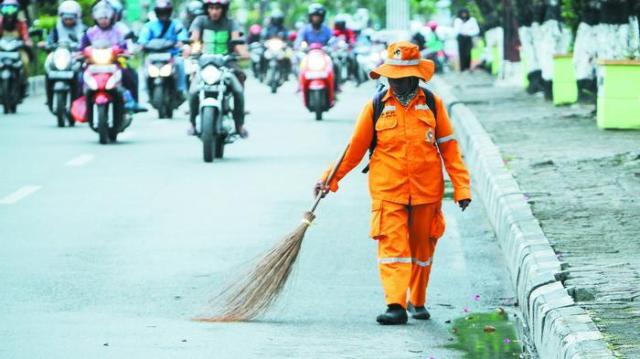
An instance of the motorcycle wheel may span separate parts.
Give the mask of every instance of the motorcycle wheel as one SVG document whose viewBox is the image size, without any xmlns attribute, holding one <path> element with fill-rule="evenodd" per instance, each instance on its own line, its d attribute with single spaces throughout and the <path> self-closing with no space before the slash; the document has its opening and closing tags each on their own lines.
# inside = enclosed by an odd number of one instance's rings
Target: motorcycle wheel
<svg viewBox="0 0 640 359">
<path fill-rule="evenodd" d="M 323 113 L 325 106 L 324 104 L 326 95 L 324 90 L 312 90 L 309 95 L 309 103 L 311 108 L 315 113 L 315 119 L 321 122 Z"/>
<path fill-rule="evenodd" d="M 2 81 L 1 85 L 0 83 L 1 89 L 3 106 L 3 110 L 5 114 L 13 113 L 12 112 L 12 106 L 11 102 L 12 98 L 11 93 L 10 82 L 8 81 Z"/>
<path fill-rule="evenodd" d="M 55 95 L 56 112 L 57 124 L 58 127 L 65 127 L 66 117 L 66 92 L 56 92 Z"/>
<path fill-rule="evenodd" d="M 202 141 L 203 147 L 203 156 L 204 162 L 208 163 L 213 162 L 214 155 L 215 155 L 219 147 L 217 143 L 217 137 L 214 133 L 214 122 L 216 114 L 216 109 L 209 107 L 204 107 L 201 112 L 201 132 L 200 136 Z"/>
<path fill-rule="evenodd" d="M 158 118 L 161 119 L 166 118 L 166 108 L 164 102 L 164 92 L 162 87 L 160 86 L 156 86 L 153 91 L 152 99 L 152 103 L 157 107 L 158 114 Z"/>
<path fill-rule="evenodd" d="M 97 109 L 98 117 L 98 126 L 97 131 L 99 135 L 99 143 L 104 145 L 108 143 L 109 139 L 108 116 L 108 109 L 107 105 L 98 105 Z"/>
</svg>

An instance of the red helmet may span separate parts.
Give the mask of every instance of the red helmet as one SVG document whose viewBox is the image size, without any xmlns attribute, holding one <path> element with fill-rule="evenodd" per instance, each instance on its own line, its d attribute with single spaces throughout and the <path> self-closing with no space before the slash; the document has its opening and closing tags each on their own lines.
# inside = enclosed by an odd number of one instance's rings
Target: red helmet
<svg viewBox="0 0 640 359">
<path fill-rule="evenodd" d="M 437 30 L 438 24 L 435 20 L 430 20 L 429 22 L 428 20 L 427 27 L 428 27 L 433 31 Z"/>
</svg>

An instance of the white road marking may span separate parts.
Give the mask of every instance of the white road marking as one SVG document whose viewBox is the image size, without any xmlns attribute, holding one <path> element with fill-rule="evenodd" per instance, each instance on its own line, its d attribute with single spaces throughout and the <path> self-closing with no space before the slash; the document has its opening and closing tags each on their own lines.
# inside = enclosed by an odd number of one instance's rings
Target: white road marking
<svg viewBox="0 0 640 359">
<path fill-rule="evenodd" d="M 9 205 L 14 204 L 19 201 L 41 189 L 43 186 L 36 186 L 33 185 L 29 186 L 24 186 L 12 193 L 1 199 L 0 200 L 0 204 Z"/>
<path fill-rule="evenodd" d="M 93 160 L 95 156 L 90 154 L 83 154 L 79 156 L 72 159 L 65 163 L 65 166 L 70 167 L 77 167 L 82 166 L 92 161 Z"/>
</svg>

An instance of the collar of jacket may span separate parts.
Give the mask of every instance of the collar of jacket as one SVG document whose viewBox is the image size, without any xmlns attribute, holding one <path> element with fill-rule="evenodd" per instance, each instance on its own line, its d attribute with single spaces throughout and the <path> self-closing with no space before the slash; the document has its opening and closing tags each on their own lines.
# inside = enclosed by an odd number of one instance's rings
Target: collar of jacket
<svg viewBox="0 0 640 359">
<path fill-rule="evenodd" d="M 418 90 L 416 96 L 408 103 L 411 104 L 416 98 L 419 99 L 424 99 L 426 102 L 426 98 L 424 92 L 420 86 L 419 84 L 418 86 Z M 393 97 L 396 101 L 401 102 L 393 96 L 392 92 L 393 91 L 389 88 L 384 96 L 383 95 L 382 101 L 383 103 L 387 101 L 391 98 Z"/>
</svg>

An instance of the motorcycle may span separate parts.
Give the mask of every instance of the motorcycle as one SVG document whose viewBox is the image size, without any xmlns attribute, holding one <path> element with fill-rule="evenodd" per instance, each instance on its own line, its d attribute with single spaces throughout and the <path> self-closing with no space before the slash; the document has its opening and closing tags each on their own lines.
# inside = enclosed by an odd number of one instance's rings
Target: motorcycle
<svg viewBox="0 0 640 359">
<path fill-rule="evenodd" d="M 2 38 L 0 41 L 0 96 L 5 114 L 16 113 L 18 103 L 22 102 L 22 91 L 21 86 L 24 81 L 23 63 L 20 55 L 20 51 L 25 45 L 23 41 L 15 38 Z"/>
<path fill-rule="evenodd" d="M 433 51 L 428 49 L 424 49 L 421 54 L 423 58 L 431 60 L 435 63 L 435 72 L 440 74 L 448 70 L 447 66 L 448 62 L 448 58 L 446 54 L 443 50 Z"/>
<path fill-rule="evenodd" d="M 266 49 L 263 56 L 267 63 L 266 70 L 266 83 L 270 88 L 272 93 L 276 93 L 278 88 L 285 82 L 289 74 L 289 59 L 287 56 L 287 50 L 286 43 L 279 38 L 273 38 L 266 41 L 265 45 Z"/>
<path fill-rule="evenodd" d="M 86 88 L 85 92 L 86 112 L 85 117 L 91 129 L 99 134 L 99 144 L 106 144 L 110 142 L 116 142 L 118 134 L 126 129 L 132 123 L 132 116 L 125 108 L 125 103 L 129 101 L 130 93 L 122 87 L 122 71 L 118 65 L 118 57 L 124 56 L 124 50 L 106 43 L 96 43 L 92 46 L 85 49 L 84 54 L 88 64 L 83 75 L 83 81 Z"/>
<path fill-rule="evenodd" d="M 82 63 L 79 59 L 74 57 L 73 53 L 77 50 L 79 44 L 72 42 L 60 42 L 52 47 L 48 47 L 48 50 L 52 50 L 45 62 L 45 75 L 47 79 L 48 86 L 47 91 L 52 91 L 51 100 L 49 107 L 50 111 L 56 116 L 58 127 L 64 127 L 66 122 L 70 127 L 74 126 L 75 122 L 70 114 L 70 108 L 72 103 L 76 96 L 78 83 L 77 78 L 77 74 L 81 71 Z"/>
<path fill-rule="evenodd" d="M 349 77 L 350 57 L 350 47 L 348 43 L 342 38 L 337 38 L 331 46 L 332 48 L 331 52 L 333 61 L 334 61 L 337 73 L 336 74 L 336 78 L 339 84 L 343 84 L 347 81 Z"/>
<path fill-rule="evenodd" d="M 170 51 L 175 47 L 176 43 L 172 41 L 163 39 L 152 39 L 142 49 L 146 54 L 145 66 L 146 84 L 151 105 L 158 111 L 158 118 L 172 118 L 174 109 L 178 108 L 182 103 L 180 94 L 177 88 L 177 84 L 174 55 Z"/>
<path fill-rule="evenodd" d="M 252 71 L 255 78 L 262 82 L 264 81 L 265 74 L 264 67 L 264 61 L 263 56 L 265 52 L 265 48 L 260 41 L 257 41 L 249 44 L 249 48 L 251 64 Z"/>
<path fill-rule="evenodd" d="M 316 120 L 322 120 L 322 114 L 335 105 L 335 80 L 334 67 L 331 59 L 320 44 L 312 44 L 309 51 L 302 61 L 299 77 L 300 86 L 303 96 L 304 103 L 308 110 L 315 113 Z"/>
<path fill-rule="evenodd" d="M 191 98 L 190 105 L 192 113 L 192 123 L 196 121 L 195 113 L 199 114 L 199 121 L 196 125 L 203 147 L 203 156 L 204 162 L 212 162 L 215 158 L 219 159 L 223 158 L 225 145 L 235 142 L 239 137 L 235 130 L 235 122 L 233 117 L 234 105 L 234 91 L 243 91 L 242 85 L 235 75 L 229 63 L 237 59 L 236 55 L 208 55 L 204 54 L 199 57 L 199 76 L 198 93 Z"/>
<path fill-rule="evenodd" d="M 369 73 L 383 63 L 386 52 L 384 45 L 379 44 L 363 45 L 356 46 L 355 53 L 356 51 L 356 71 L 355 76 L 357 84 L 359 85 L 365 82 L 369 79 Z"/>
</svg>

